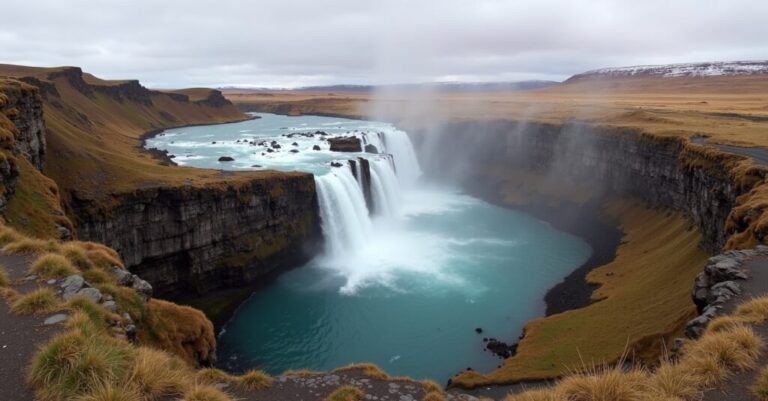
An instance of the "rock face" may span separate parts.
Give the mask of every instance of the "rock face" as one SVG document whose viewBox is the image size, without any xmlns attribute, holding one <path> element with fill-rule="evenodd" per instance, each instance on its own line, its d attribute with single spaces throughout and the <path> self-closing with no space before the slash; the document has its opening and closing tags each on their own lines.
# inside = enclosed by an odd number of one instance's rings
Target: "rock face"
<svg viewBox="0 0 768 401">
<path fill-rule="evenodd" d="M 359 138 L 352 136 L 348 137 L 329 138 L 328 141 L 330 144 L 330 150 L 340 152 L 360 152 L 363 150 L 361 141 Z"/>
<path fill-rule="evenodd" d="M 71 205 L 79 238 L 104 243 L 118 251 L 129 269 L 151 283 L 156 295 L 161 297 L 206 292 L 221 288 L 246 286 L 272 273 L 303 264 L 317 252 L 322 241 L 314 180 L 311 174 L 294 173 L 282 176 L 257 179 L 238 184 L 199 188 L 191 187 L 154 188 L 113 195 L 111 200 L 98 202 L 74 197 Z"/>
<path fill-rule="evenodd" d="M 697 307 L 698 315 L 687 323 L 685 331 L 686 336 L 693 339 L 701 337 L 710 321 L 722 313 L 725 303 L 731 299 L 741 294 L 741 281 L 748 279 L 748 275 L 743 267 L 745 261 L 760 255 L 768 255 L 768 246 L 759 245 L 754 249 L 749 250 L 729 251 L 710 258 L 703 272 L 697 275 L 692 292 L 692 298 Z"/>
<path fill-rule="evenodd" d="M 43 168 L 46 147 L 45 136 L 45 126 L 43 120 L 43 109 L 38 89 L 16 80 L 10 80 L 0 79 L 0 151 L 3 157 L 0 158 L 0 213 L 4 210 L 9 199 L 15 192 L 18 178 L 20 173 L 15 158 L 20 157 L 26 158 L 33 166 L 39 170 Z"/>
<path fill-rule="evenodd" d="M 417 143 L 426 157 L 421 164 L 424 170 L 434 177 L 459 180 L 466 186 L 493 187 L 497 183 L 482 179 L 481 174 L 490 169 L 530 171 L 551 185 L 577 187 L 594 194 L 615 194 L 641 199 L 651 207 L 659 206 L 684 211 L 700 229 L 704 236 L 702 244 L 707 250 L 717 254 L 727 239 L 726 222 L 737 197 L 745 191 L 732 182 L 724 164 L 727 160 L 741 157 L 726 155 L 718 160 L 711 160 L 706 148 L 689 144 L 682 138 L 658 138 L 629 129 L 599 128 L 578 124 L 560 125 L 506 122 L 490 123 L 470 123 L 447 124 L 439 142 L 414 130 Z"/>
<path fill-rule="evenodd" d="M 373 196 L 372 191 L 370 163 L 367 159 L 361 157 L 356 160 L 349 160 L 349 165 L 353 175 L 362 188 L 368 211 L 372 214 L 375 213 L 375 205 L 373 201 Z"/>
</svg>

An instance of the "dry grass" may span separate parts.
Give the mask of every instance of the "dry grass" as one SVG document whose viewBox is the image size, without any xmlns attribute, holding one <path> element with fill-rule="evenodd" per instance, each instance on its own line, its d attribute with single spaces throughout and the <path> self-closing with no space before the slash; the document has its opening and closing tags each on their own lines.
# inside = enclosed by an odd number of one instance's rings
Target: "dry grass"
<svg viewBox="0 0 768 401">
<path fill-rule="evenodd" d="M 763 367 L 759 373 L 756 381 L 753 385 L 751 389 L 753 394 L 761 401 L 768 401 L 768 367 Z"/>
<path fill-rule="evenodd" d="M 125 383 L 119 384 L 109 381 L 101 381 L 93 385 L 95 386 L 86 394 L 77 397 L 74 401 L 137 401 L 142 400 L 140 395 L 136 388 L 130 383 Z"/>
<path fill-rule="evenodd" d="M 370 378 L 378 380 L 386 380 L 390 378 L 388 374 L 387 374 L 374 364 L 370 363 L 363 363 L 359 364 L 351 364 L 347 366 L 335 369 L 334 372 L 343 372 L 358 371 L 362 374 Z"/>
<path fill-rule="evenodd" d="M 184 362 L 178 358 L 161 351 L 145 347 L 139 347 L 135 352 L 134 362 L 129 375 L 131 382 L 135 384 L 142 396 L 147 400 L 155 400 L 183 395 L 185 389 L 189 386 L 194 374 Z"/>
<path fill-rule="evenodd" d="M 93 263 L 91 261 L 82 245 L 76 242 L 68 242 L 61 245 L 61 254 L 69 260 L 74 266 L 83 271 L 89 270 L 93 267 Z"/>
<path fill-rule="evenodd" d="M 69 331 L 55 337 L 52 341 L 41 348 L 35 356 L 30 369 L 29 380 L 36 390 L 37 397 L 44 400 L 72 399 L 82 394 L 87 394 L 102 383 L 115 378 L 123 377 L 130 368 L 132 360 L 132 351 L 128 343 L 102 335 L 89 335 L 79 331 Z"/>
<path fill-rule="evenodd" d="M 147 329 L 144 333 L 138 333 L 141 340 L 173 353 L 193 365 L 200 360 L 206 360 L 212 357 L 216 346 L 215 334 L 213 325 L 201 311 L 190 307 L 177 305 L 169 302 L 151 298 L 147 305 L 148 313 L 144 323 Z"/>
<path fill-rule="evenodd" d="M 5 226 L 0 226 L 0 245 L 4 246 L 4 245 L 21 240 L 24 236 L 12 228 Z"/>
<path fill-rule="evenodd" d="M 283 373 L 284 376 L 307 377 L 309 377 L 323 374 L 323 372 L 316 371 L 305 369 L 301 369 L 299 370 L 288 370 Z"/>
<path fill-rule="evenodd" d="M 768 320 L 768 296 L 764 296 L 751 299 L 751 300 L 738 306 L 735 311 L 734 316 L 745 321 L 756 324 L 762 323 Z"/>
<path fill-rule="evenodd" d="M 428 392 L 422 399 L 422 401 L 446 401 L 446 400 L 445 396 L 441 393 L 435 392 Z"/>
<path fill-rule="evenodd" d="M 352 386 L 346 385 L 338 388 L 332 392 L 329 396 L 325 398 L 325 401 L 360 401 L 364 398 L 365 394 L 359 389 Z"/>
<path fill-rule="evenodd" d="M 764 349 L 763 341 L 747 323 L 723 319 L 713 330 L 709 329 L 699 340 L 687 342 L 683 347 L 679 361 L 662 360 L 659 366 L 652 370 L 645 370 L 636 363 L 633 368 L 623 369 L 622 361 L 612 367 L 595 368 L 587 366 L 581 371 L 571 373 L 551 387 L 529 391 L 507 397 L 504 401 L 607 401 L 620 400 L 624 401 L 699 400 L 705 390 L 718 386 L 734 372 L 754 369 Z M 765 394 L 768 400 L 768 369 L 752 390 L 757 394 Z"/>
<path fill-rule="evenodd" d="M 52 253 L 48 253 L 41 256 L 33 262 L 30 268 L 30 273 L 38 275 L 47 278 L 62 278 L 79 273 L 78 269 L 65 257 L 61 255 Z"/>
<path fill-rule="evenodd" d="M 182 401 L 233 401 L 233 399 L 223 392 L 214 387 L 206 385 L 196 385 L 184 393 L 186 394 L 182 397 Z"/>
<path fill-rule="evenodd" d="M 53 291 L 48 288 L 41 288 L 19 296 L 11 305 L 11 310 L 14 314 L 23 315 L 46 313 L 56 309 L 58 305 L 58 301 Z"/>
<path fill-rule="evenodd" d="M 610 263 L 593 269 L 587 276 L 588 282 L 599 285 L 592 295 L 594 302 L 589 306 L 531 321 L 525 327 L 525 337 L 520 341 L 516 355 L 505 360 L 501 368 L 485 375 L 475 371 L 462 373 L 451 381 L 454 385 L 468 387 L 556 377 L 578 368 L 585 362 L 598 365 L 618 360 L 629 349 L 636 359 L 652 362 L 659 360 L 665 341 L 672 339 L 696 311 L 690 300 L 691 284 L 708 257 L 699 247 L 701 234 L 695 230 L 689 230 L 690 224 L 683 216 L 646 208 L 636 202 L 614 202 L 607 209 L 608 214 L 617 218 L 624 233 L 623 242 L 618 248 L 616 258 Z"/>
<path fill-rule="evenodd" d="M 258 370 L 251 370 L 240 376 L 236 378 L 236 382 L 240 387 L 246 390 L 253 391 L 263 389 L 271 386 L 274 381 L 270 376 L 263 372 Z"/>
<path fill-rule="evenodd" d="M 11 282 L 8 276 L 7 272 L 4 267 L 0 266 L 0 287 L 8 287 L 11 283 Z"/>
<path fill-rule="evenodd" d="M 201 382 L 207 384 L 230 383 L 234 383 L 236 380 L 236 378 L 228 373 L 219 369 L 213 368 L 205 368 L 198 370 L 195 374 L 196 379 Z"/>
<path fill-rule="evenodd" d="M 44 240 L 28 238 L 23 238 L 16 241 L 9 243 L 2 248 L 2 252 L 9 254 L 30 254 L 50 252 L 58 252 L 60 248 L 59 244 L 55 241 L 51 240 Z"/>
</svg>

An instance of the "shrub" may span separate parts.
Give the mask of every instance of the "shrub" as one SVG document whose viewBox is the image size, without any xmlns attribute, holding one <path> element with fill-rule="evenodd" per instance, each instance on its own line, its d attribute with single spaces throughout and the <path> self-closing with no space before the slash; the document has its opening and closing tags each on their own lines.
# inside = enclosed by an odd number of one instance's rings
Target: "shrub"
<svg viewBox="0 0 768 401">
<path fill-rule="evenodd" d="M 217 389 L 213 387 L 206 385 L 196 385 L 193 387 L 184 394 L 183 401 L 233 401 L 228 395 Z"/>
<path fill-rule="evenodd" d="M 49 253 L 41 256 L 34 261 L 30 268 L 30 273 L 38 275 L 47 278 L 61 278 L 80 273 L 65 256 L 57 254 Z"/>
<path fill-rule="evenodd" d="M 12 312 L 16 314 L 25 315 L 48 312 L 52 310 L 57 306 L 58 302 L 52 290 L 48 288 L 40 288 L 29 293 L 21 295 L 12 303 L 11 308 Z"/>
<path fill-rule="evenodd" d="M 270 387 L 274 380 L 269 376 L 263 372 L 258 370 L 250 370 L 241 376 L 237 378 L 237 384 L 241 387 L 247 390 L 257 390 Z"/>
<path fill-rule="evenodd" d="M 359 389 L 353 386 L 345 385 L 334 390 L 324 401 L 361 401 L 364 397 L 364 393 Z"/>
<path fill-rule="evenodd" d="M 137 387 L 142 396 L 148 400 L 157 400 L 165 397 L 180 396 L 184 394 L 184 390 L 189 384 L 192 373 L 183 361 L 164 352 L 145 347 L 139 347 L 136 351 L 134 360 L 130 375 L 132 381 Z"/>
</svg>

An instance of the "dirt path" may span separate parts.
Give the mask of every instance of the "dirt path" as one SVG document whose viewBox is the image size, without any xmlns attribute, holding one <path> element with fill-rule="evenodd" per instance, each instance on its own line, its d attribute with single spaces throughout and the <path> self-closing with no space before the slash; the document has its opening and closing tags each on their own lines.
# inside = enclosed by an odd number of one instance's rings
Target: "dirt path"
<svg viewBox="0 0 768 401">
<path fill-rule="evenodd" d="M 706 137 L 693 137 L 690 142 L 702 145 L 714 147 L 725 153 L 735 154 L 751 158 L 754 164 L 764 166 L 768 165 L 768 149 L 753 147 L 745 147 L 729 145 L 706 143 Z"/>
<path fill-rule="evenodd" d="M 758 373 L 763 367 L 768 365 L 768 350 L 765 350 L 758 363 L 758 368 L 752 371 L 740 372 L 729 378 L 726 384 L 720 388 L 706 392 L 703 401 L 747 401 L 756 399 L 751 393 L 750 388 L 755 383 Z M 766 295 L 768 291 L 768 256 L 758 256 L 745 263 L 743 267 L 748 269 L 749 280 L 739 282 L 743 293 L 726 303 L 724 313 L 732 313 L 737 305 L 752 298 Z M 768 323 L 755 326 L 755 330 L 768 345 Z"/>
<path fill-rule="evenodd" d="M 58 330 L 58 325 L 43 325 L 44 320 L 49 316 L 19 316 L 11 314 L 8 304 L 0 298 L 0 380 L 0 401 L 34 401 L 32 390 L 25 383 L 27 367 L 39 345 L 48 341 Z M 0 263 L 7 271 L 15 289 L 21 293 L 25 293 L 39 287 L 36 283 L 24 279 L 28 267 L 33 258 L 28 256 L 0 255 Z"/>
</svg>

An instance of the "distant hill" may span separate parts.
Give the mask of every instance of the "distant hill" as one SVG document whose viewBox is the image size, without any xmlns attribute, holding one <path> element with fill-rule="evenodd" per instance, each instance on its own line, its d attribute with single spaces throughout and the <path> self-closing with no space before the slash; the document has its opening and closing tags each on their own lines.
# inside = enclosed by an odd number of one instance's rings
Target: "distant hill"
<svg viewBox="0 0 768 401">
<path fill-rule="evenodd" d="M 319 86 L 310 86 L 291 89 L 291 91 L 304 92 L 327 92 L 366 93 L 378 90 L 412 91 L 417 90 L 435 90 L 441 92 L 503 92 L 533 90 L 553 86 L 559 83 L 555 81 L 537 80 L 529 80 L 527 81 L 505 82 L 449 82 L 414 84 L 376 85 L 352 85 L 348 84 Z M 220 90 L 231 93 L 234 92 L 244 93 L 251 92 L 273 92 L 277 89 L 255 88 L 221 87 Z"/>
<path fill-rule="evenodd" d="M 713 62 L 658 65 L 649 65 L 607 68 L 593 70 L 572 76 L 564 83 L 588 79 L 611 78 L 642 77 L 707 77 L 730 76 L 738 76 L 768 74 L 768 61 L 747 61 Z"/>
</svg>

